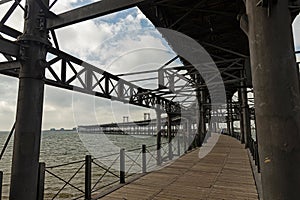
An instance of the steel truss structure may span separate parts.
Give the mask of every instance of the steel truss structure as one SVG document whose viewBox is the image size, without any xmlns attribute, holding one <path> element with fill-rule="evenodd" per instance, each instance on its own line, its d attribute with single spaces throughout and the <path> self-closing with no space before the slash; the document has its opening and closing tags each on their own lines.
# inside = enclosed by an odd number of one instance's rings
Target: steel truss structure
<svg viewBox="0 0 300 200">
<path fill-rule="evenodd" d="M 159 113 L 164 109 L 168 114 L 168 120 L 190 109 L 198 118 L 198 141 L 201 146 L 206 132 L 206 123 L 213 114 L 219 117 L 220 113 L 211 113 L 211 98 L 207 88 L 208 83 L 204 83 L 194 66 L 181 57 L 177 56 L 156 70 L 114 75 L 60 50 L 55 31 L 56 29 L 99 17 L 118 11 L 137 6 L 155 26 L 176 30 L 191 37 L 204 46 L 218 67 L 226 88 L 227 105 L 219 108 L 222 116 L 226 109 L 228 133 L 234 133 L 234 120 L 239 119 L 241 123 L 241 140 L 248 148 L 251 135 L 250 119 L 257 119 L 258 141 L 262 171 L 264 191 L 264 199 L 295 199 L 299 197 L 299 191 L 295 191 L 300 183 L 299 169 L 300 165 L 299 152 L 299 113 L 299 71 L 294 60 L 290 24 L 300 10 L 299 1 L 285 1 L 267 0 L 253 1 L 197 0 L 184 1 L 162 0 L 102 0 L 59 14 L 50 11 L 58 0 L 26 0 L 25 8 L 20 4 L 22 0 L 1 0 L 0 5 L 12 3 L 0 22 L 0 52 L 8 61 L 0 63 L 0 73 L 20 79 L 13 162 L 11 184 L 11 199 L 35 200 L 38 195 L 38 166 L 43 104 L 44 84 L 144 107 L 156 109 Z M 18 6 L 24 11 L 24 31 L 20 32 L 5 24 Z M 120 77 L 157 72 L 157 77 L 138 79 L 131 82 Z M 133 83 L 157 79 L 158 89 L 145 89 Z M 254 87 L 255 96 L 255 108 L 249 108 L 247 89 Z M 182 66 L 168 67 L 175 59 L 180 59 Z M 238 102 L 233 102 L 232 97 L 238 91 Z M 176 97 L 187 97 L 183 100 L 176 103 Z M 194 103 L 193 98 L 197 98 L 198 108 Z M 271 97 L 270 103 L 265 101 L 266 97 Z M 284 76 L 280 75 L 285 64 Z M 53 46 L 48 39 L 51 34 Z M 67 76 L 67 72 L 72 72 L 72 77 Z M 289 132 L 283 138 L 283 131 Z M 287 170 L 290 176 L 281 172 Z M 161 116 L 157 115 L 158 123 Z M 276 113 L 277 108 L 281 114 Z M 289 182 L 290 177 L 295 178 Z M 283 41 L 277 41 L 279 37 Z M 273 137 L 271 141 L 269 134 Z M 293 162 L 292 166 L 288 161 Z"/>
</svg>

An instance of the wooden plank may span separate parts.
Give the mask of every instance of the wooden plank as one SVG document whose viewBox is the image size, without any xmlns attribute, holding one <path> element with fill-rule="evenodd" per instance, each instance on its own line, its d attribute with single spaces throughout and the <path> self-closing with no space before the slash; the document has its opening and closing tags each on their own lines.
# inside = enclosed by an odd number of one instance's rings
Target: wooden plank
<svg viewBox="0 0 300 200">
<path fill-rule="evenodd" d="M 184 199 L 194 200 L 207 199 L 213 199 L 217 200 L 226 199 L 230 200 L 235 199 L 240 200 L 245 199 L 254 200 L 258 200 L 258 195 L 251 169 L 249 159 L 246 151 L 242 145 L 236 140 L 227 136 L 222 135 L 218 142 L 212 150 L 206 157 L 199 159 L 199 149 L 191 152 L 178 159 L 173 163 L 157 171 L 148 174 L 133 182 L 102 198 L 103 200 L 118 199 L 126 199 L 130 200 L 141 199 L 158 199 L 162 200 L 177 199 L 177 200 Z"/>
</svg>

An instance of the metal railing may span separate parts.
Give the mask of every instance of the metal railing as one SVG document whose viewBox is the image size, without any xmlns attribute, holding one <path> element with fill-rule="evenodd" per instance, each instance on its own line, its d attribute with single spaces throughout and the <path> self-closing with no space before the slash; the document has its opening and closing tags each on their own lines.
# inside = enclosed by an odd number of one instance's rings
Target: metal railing
<svg viewBox="0 0 300 200">
<path fill-rule="evenodd" d="M 259 158 L 258 145 L 257 141 L 256 141 L 251 137 L 250 136 L 248 140 L 249 148 L 250 151 L 256 166 L 257 166 L 257 170 L 259 174 L 260 172 L 260 163 Z"/>
<path fill-rule="evenodd" d="M 160 149 L 157 151 L 157 144 L 147 146 L 143 145 L 138 148 L 128 150 L 120 149 L 120 152 L 110 154 L 98 157 L 93 157 L 90 155 L 86 155 L 85 159 L 75 161 L 66 163 L 48 166 L 44 163 L 39 163 L 38 192 L 37 200 L 49 199 L 53 200 L 58 199 L 63 199 L 74 200 L 79 199 L 92 200 L 94 195 L 99 195 L 109 188 L 118 184 L 116 183 L 123 183 L 135 175 L 142 173 L 146 173 L 153 169 L 161 167 L 162 163 L 171 160 L 175 157 L 180 156 L 180 150 L 182 149 L 186 150 L 187 143 L 189 139 L 187 135 L 181 134 L 175 140 L 173 137 L 172 142 L 166 142 L 160 143 Z M 3 173 L 0 170 L 0 200 L 1 200 L 2 184 Z M 10 136 L 15 128 L 13 127 Z M 110 160 L 109 164 L 105 161 Z"/>
<path fill-rule="evenodd" d="M 254 137 L 248 136 L 247 139 L 249 147 L 248 145 L 248 147 L 255 164 L 257 166 L 257 170 L 259 174 L 260 172 L 260 165 L 259 156 L 258 145 L 257 141 L 252 138 Z M 231 137 L 235 138 L 240 141 L 241 139 L 241 133 L 239 132 L 235 132 L 231 134 L 229 134 L 225 132 L 222 133 L 222 134 L 231 136 Z"/>
<path fill-rule="evenodd" d="M 153 169 L 158 166 L 157 163 L 158 158 L 156 153 L 156 144 L 149 146 L 143 145 L 139 148 L 127 150 L 120 148 L 120 152 L 100 157 L 93 157 L 87 154 L 85 159 L 68 163 L 45 167 L 45 163 L 40 163 L 40 173 L 39 192 L 40 190 L 39 200 L 43 200 L 45 194 L 47 198 L 52 200 L 65 198 L 74 200 L 79 199 L 92 200 L 92 194 L 99 194 L 109 187 L 118 183 L 123 184 L 128 178 L 137 174 L 138 173 L 146 173 L 148 170 Z M 164 162 L 167 159 L 169 154 L 168 149 L 168 145 L 163 145 L 169 142 L 162 143 L 161 149 Z M 62 183 L 60 187 L 53 187 L 49 186 L 50 182 L 46 179 L 50 179 L 53 178 Z M 110 158 L 111 161 L 109 165 L 100 162 L 106 158 Z M 68 171 L 68 177 L 63 175 L 63 171 Z M 68 188 L 69 191 L 64 193 L 62 192 Z M 119 170 L 116 170 L 116 165 L 119 165 Z M 50 188 L 53 191 L 46 191 Z M 55 193 L 52 189 L 56 189 Z M 74 172 L 70 173 L 71 169 Z M 174 147 L 172 151 L 176 150 Z M 44 184 L 46 188 L 44 191 Z M 178 144 L 177 148 L 180 148 Z M 85 180 L 83 181 L 77 181 L 79 180 Z M 178 155 L 180 154 L 180 149 Z"/>
<path fill-rule="evenodd" d="M 2 199 L 2 191 L 3 177 L 3 173 L 4 172 L 0 171 L 0 200 Z"/>
</svg>

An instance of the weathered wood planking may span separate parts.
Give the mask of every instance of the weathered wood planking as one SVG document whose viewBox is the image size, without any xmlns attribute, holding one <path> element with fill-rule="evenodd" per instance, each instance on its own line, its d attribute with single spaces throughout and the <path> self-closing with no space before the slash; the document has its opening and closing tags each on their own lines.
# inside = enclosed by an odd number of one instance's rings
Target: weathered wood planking
<svg viewBox="0 0 300 200">
<path fill-rule="evenodd" d="M 199 160 L 199 149 L 191 152 L 183 156 L 165 168 L 152 172 L 129 184 L 101 198 L 103 200 L 178 200 L 199 200 L 203 199 L 220 200 L 257 200 L 258 196 L 247 153 L 243 146 L 235 139 L 227 136 L 221 135 L 217 143 L 213 148 L 208 155 Z M 200 151 L 204 151 L 212 144 L 204 144 Z"/>
</svg>

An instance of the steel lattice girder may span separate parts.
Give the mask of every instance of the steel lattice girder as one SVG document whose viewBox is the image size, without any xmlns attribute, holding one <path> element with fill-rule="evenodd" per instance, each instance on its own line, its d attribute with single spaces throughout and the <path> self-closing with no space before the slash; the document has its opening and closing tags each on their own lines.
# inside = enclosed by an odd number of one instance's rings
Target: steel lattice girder
<svg viewBox="0 0 300 200">
<path fill-rule="evenodd" d="M 63 27 L 80 22 L 102 16 L 111 13 L 123 10 L 128 8 L 133 7 L 144 1 L 145 0 L 112 0 L 114 1 L 108 0 L 102 0 L 73 10 L 63 13 L 55 17 L 48 19 L 47 28 L 50 29 L 54 29 Z"/>
</svg>

